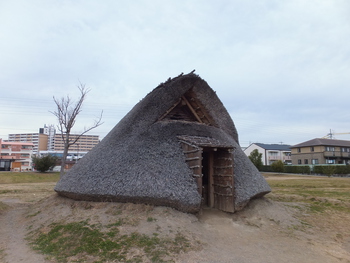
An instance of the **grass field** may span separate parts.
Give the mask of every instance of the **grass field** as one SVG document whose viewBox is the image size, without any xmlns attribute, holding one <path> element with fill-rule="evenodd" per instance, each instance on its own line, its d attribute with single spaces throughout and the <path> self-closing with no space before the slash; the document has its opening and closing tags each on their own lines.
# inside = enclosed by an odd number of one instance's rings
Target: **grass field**
<svg viewBox="0 0 350 263">
<path fill-rule="evenodd" d="M 350 178 L 331 177 L 309 176 L 305 176 L 269 174 L 264 174 L 264 175 L 272 189 L 272 193 L 267 196 L 272 200 L 288 202 L 302 202 L 310 205 L 311 210 L 317 211 L 321 212 L 325 210 L 329 210 L 342 211 L 350 214 Z"/>
<path fill-rule="evenodd" d="M 33 247 L 42 253 L 51 255 L 59 262 L 66 262 L 65 257 L 72 257 L 89 252 L 94 257 L 104 260 L 99 262 L 107 261 L 117 257 L 122 261 L 128 262 L 126 256 L 131 250 L 143 251 L 147 257 L 155 262 L 169 262 L 165 259 L 176 254 L 195 249 L 184 236 L 178 235 L 171 239 L 161 238 L 156 231 L 151 237 L 137 232 L 121 235 L 120 229 L 130 228 L 129 221 L 123 219 L 115 224 L 102 227 L 86 221 L 54 223 L 42 234 L 41 230 L 33 231 L 29 239 Z M 350 178 L 327 177 L 263 173 L 272 190 L 265 198 L 272 200 L 283 202 L 288 206 L 301 210 L 296 216 L 302 221 L 302 225 L 290 229 L 290 235 L 294 235 L 293 231 L 300 231 L 306 235 L 318 233 L 323 240 L 344 243 L 349 239 L 350 227 L 349 223 L 350 219 Z M 59 179 L 59 173 L 22 173 L 0 172 L 0 198 L 14 198 L 33 203 L 52 194 L 54 185 Z M 150 223 L 154 222 L 154 217 L 146 217 L 142 220 Z M 0 202 L 0 212 L 9 208 Z M 142 262 L 142 257 L 135 256 L 133 262 Z"/>
<path fill-rule="evenodd" d="M 272 189 L 271 193 L 266 197 L 276 201 L 287 202 L 287 205 L 300 209 L 300 213 L 298 218 L 303 223 L 303 227 L 294 230 L 300 230 L 306 233 L 310 231 L 320 233 L 324 236 L 325 240 L 331 240 L 342 243 L 349 243 L 350 223 L 350 178 L 311 176 L 286 175 L 270 174 L 264 174 L 264 175 Z"/>
<path fill-rule="evenodd" d="M 272 189 L 272 191 L 267 197 L 273 200 L 287 202 L 300 202 L 308 204 L 311 210 L 317 211 L 332 210 L 342 211 L 350 214 L 350 178 L 330 177 L 311 176 L 285 175 L 269 173 L 262 173 L 265 177 Z M 0 172 L 0 184 L 4 184 L 51 183 L 56 183 L 59 179 L 59 173 L 17 172 Z"/>
<path fill-rule="evenodd" d="M 0 172 L 0 184 L 6 184 L 27 183 L 36 183 L 53 182 L 57 182 L 59 179 L 59 172 L 51 173 L 27 172 Z"/>
</svg>

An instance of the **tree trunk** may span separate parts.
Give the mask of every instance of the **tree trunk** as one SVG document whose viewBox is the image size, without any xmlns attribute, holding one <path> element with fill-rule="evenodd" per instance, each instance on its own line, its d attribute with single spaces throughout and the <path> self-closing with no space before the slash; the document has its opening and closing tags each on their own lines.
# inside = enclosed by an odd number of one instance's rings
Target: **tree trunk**
<svg viewBox="0 0 350 263">
<path fill-rule="evenodd" d="M 68 150 L 70 145 L 69 144 L 69 134 L 66 134 L 64 140 L 65 141 L 64 145 L 64 149 L 62 158 L 61 162 L 60 177 L 62 177 L 64 173 L 64 169 L 66 164 L 67 154 L 68 156 Z"/>
</svg>

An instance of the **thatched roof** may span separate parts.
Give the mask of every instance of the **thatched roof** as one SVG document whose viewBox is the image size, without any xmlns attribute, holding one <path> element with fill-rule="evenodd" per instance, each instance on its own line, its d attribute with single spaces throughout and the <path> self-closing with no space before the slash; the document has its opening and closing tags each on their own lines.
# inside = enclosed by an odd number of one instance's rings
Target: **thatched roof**
<svg viewBox="0 0 350 263">
<path fill-rule="evenodd" d="M 194 142 L 200 144 L 199 139 L 204 144 L 216 144 L 234 149 L 235 211 L 243 208 L 251 198 L 262 195 L 270 191 L 268 184 L 242 151 L 238 143 L 238 136 L 236 128 L 227 111 L 213 90 L 209 87 L 207 83 L 196 74 L 191 73 L 186 75 L 182 75 L 161 84 L 143 99 L 111 130 L 107 136 L 62 177 L 55 187 L 55 191 L 64 196 L 79 200 L 110 201 L 144 203 L 168 206 L 187 212 L 195 212 L 200 209 L 201 197 L 198 192 L 196 183 L 186 162 L 184 154 L 180 145 L 180 140 L 198 140 Z M 185 119 L 191 115 L 181 110 L 179 99 L 187 100 L 185 94 L 191 94 L 195 99 L 201 114 L 192 114 L 193 121 Z"/>
</svg>

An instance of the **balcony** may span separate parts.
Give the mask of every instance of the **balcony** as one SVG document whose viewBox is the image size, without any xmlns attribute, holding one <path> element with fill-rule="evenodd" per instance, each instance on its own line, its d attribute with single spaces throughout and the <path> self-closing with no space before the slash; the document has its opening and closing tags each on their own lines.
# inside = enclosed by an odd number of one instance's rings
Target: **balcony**
<svg viewBox="0 0 350 263">
<path fill-rule="evenodd" d="M 30 153 L 34 150 L 32 149 L 21 149 L 18 151 L 16 152 L 26 153 Z"/>
<path fill-rule="evenodd" d="M 350 153 L 348 152 L 341 152 L 341 157 L 346 158 L 350 158 Z"/>
<path fill-rule="evenodd" d="M 291 156 L 283 156 L 283 161 L 290 160 L 291 160 Z"/>
<path fill-rule="evenodd" d="M 342 157 L 342 152 L 338 151 L 325 151 L 324 153 L 324 157 Z"/>
</svg>

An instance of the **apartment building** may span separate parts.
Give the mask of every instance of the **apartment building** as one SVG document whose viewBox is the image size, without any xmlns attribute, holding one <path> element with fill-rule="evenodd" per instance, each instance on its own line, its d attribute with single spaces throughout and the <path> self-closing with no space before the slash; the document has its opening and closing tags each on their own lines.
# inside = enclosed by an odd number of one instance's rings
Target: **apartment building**
<svg viewBox="0 0 350 263">
<path fill-rule="evenodd" d="M 53 125 L 46 125 L 45 123 L 44 127 L 39 129 L 39 134 L 44 134 L 48 136 L 47 141 L 47 150 L 50 151 L 54 150 L 54 138 L 56 133 L 55 126 Z"/>
<path fill-rule="evenodd" d="M 275 162 L 279 160 L 280 160 L 285 164 L 290 164 L 292 163 L 291 156 L 291 152 L 290 145 L 282 144 L 269 144 L 257 143 L 253 143 L 246 148 L 244 149 L 244 153 L 248 156 L 256 149 L 260 153 L 262 154 L 262 159 L 263 165 L 270 165 Z"/>
<path fill-rule="evenodd" d="M 89 151 L 95 146 L 99 143 L 99 136 L 97 135 L 82 135 L 74 145 L 73 145 L 69 148 L 69 152 L 78 152 L 76 153 L 83 152 L 87 152 Z M 63 151 L 64 149 L 64 141 L 61 134 L 55 134 L 54 141 L 54 151 Z M 71 134 L 70 136 L 70 140 L 75 140 L 80 135 L 75 134 Z"/>
<path fill-rule="evenodd" d="M 54 144 L 55 127 L 52 125 L 44 125 L 44 127 L 43 128 L 39 128 L 39 132 L 37 133 L 29 133 L 13 134 L 9 134 L 8 136 L 8 140 L 6 141 L 13 142 L 26 142 L 33 143 L 34 145 L 33 152 L 37 155 L 40 151 L 53 150 Z"/>
<path fill-rule="evenodd" d="M 350 164 L 350 141 L 342 140 L 320 138 L 316 138 L 293 146 L 291 146 L 292 160 L 292 165 L 304 165 L 327 164 Z"/>
<path fill-rule="evenodd" d="M 0 138 L 0 170 L 5 171 L 28 171 L 32 169 L 32 159 L 34 144 L 26 142 L 12 142 L 4 141 Z"/>
<path fill-rule="evenodd" d="M 36 153 L 42 150 L 47 150 L 48 146 L 48 136 L 47 134 L 37 133 L 25 133 L 21 134 L 10 134 L 9 133 L 7 142 L 26 142 L 31 143 L 34 145 L 33 148 L 33 152 Z"/>
<path fill-rule="evenodd" d="M 63 151 L 64 147 L 64 142 L 61 134 L 57 134 L 54 125 L 44 125 L 44 127 L 39 129 L 38 133 L 9 134 L 7 141 L 12 142 L 26 142 L 35 144 L 33 150 L 34 154 L 38 154 L 41 152 L 58 152 Z M 86 152 L 90 151 L 93 147 L 99 143 L 99 135 L 85 135 L 71 134 L 70 136 L 71 140 L 73 140 L 80 136 L 78 140 L 75 144 L 70 147 L 69 152 L 79 153 L 80 152 Z"/>
</svg>

